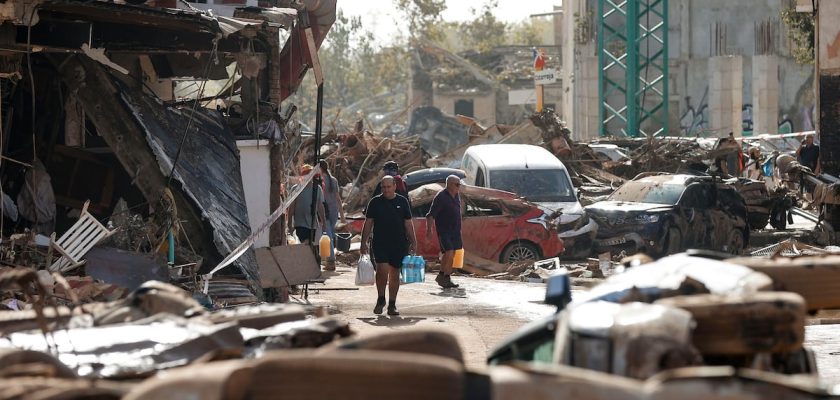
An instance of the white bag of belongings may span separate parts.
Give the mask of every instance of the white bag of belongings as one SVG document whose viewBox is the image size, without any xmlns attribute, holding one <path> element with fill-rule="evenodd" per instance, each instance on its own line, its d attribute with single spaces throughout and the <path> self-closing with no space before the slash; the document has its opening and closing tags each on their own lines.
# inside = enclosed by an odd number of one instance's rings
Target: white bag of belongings
<svg viewBox="0 0 840 400">
<path fill-rule="evenodd" d="M 374 267 L 369 255 L 366 254 L 361 256 L 359 260 L 356 274 L 355 283 L 358 286 L 364 286 L 373 285 L 375 282 L 375 272 Z"/>
</svg>

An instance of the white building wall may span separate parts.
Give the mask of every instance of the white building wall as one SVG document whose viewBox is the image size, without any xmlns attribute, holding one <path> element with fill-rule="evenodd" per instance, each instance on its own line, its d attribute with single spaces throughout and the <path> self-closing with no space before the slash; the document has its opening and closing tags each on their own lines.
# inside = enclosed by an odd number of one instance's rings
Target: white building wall
<svg viewBox="0 0 840 400">
<path fill-rule="evenodd" d="M 240 163 L 244 193 L 250 226 L 252 231 L 266 221 L 271 213 L 270 206 L 270 173 L 269 142 L 265 140 L 238 140 L 237 144 L 240 154 Z M 269 247 L 269 236 L 267 231 L 255 240 L 255 247 Z"/>
</svg>

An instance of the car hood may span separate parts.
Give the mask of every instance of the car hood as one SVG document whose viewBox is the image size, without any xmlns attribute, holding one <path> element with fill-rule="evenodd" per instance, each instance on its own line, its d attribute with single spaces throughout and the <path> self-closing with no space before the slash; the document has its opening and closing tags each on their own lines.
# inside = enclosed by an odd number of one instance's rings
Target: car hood
<svg viewBox="0 0 840 400">
<path fill-rule="evenodd" d="M 578 219 L 585 213 L 583 208 L 579 202 L 575 201 L 576 202 L 534 202 L 544 213 L 550 215 L 559 210 L 561 212 L 560 221 L 561 224 L 569 223 Z"/>
<path fill-rule="evenodd" d="M 628 212 L 633 213 L 648 212 L 665 211 L 674 207 L 672 206 L 653 203 L 625 202 L 621 201 L 604 201 L 595 203 L 586 207 L 586 211 L 591 214 L 606 214 L 618 212 Z"/>
</svg>

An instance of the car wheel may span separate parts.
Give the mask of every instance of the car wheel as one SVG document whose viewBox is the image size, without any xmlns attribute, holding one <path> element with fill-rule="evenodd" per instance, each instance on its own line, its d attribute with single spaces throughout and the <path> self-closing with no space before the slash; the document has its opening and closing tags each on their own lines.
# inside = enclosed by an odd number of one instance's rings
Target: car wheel
<svg viewBox="0 0 840 400">
<path fill-rule="evenodd" d="M 539 260 L 541 257 L 539 249 L 537 247 L 530 243 L 522 241 L 515 241 L 506 246 L 501 255 L 500 260 L 501 263 L 513 263 L 528 260 Z"/>
<path fill-rule="evenodd" d="M 749 213 L 748 216 L 749 221 L 749 226 L 751 230 L 757 230 L 765 228 L 768 223 L 770 219 L 770 213 Z"/>
</svg>

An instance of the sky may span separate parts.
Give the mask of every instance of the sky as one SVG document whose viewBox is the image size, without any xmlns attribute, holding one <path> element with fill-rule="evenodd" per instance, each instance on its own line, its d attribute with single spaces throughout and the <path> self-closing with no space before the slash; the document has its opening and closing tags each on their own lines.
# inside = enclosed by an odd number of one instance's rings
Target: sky
<svg viewBox="0 0 840 400">
<path fill-rule="evenodd" d="M 407 28 L 405 23 L 399 23 L 397 18 L 398 14 L 394 5 L 394 0 L 337 0 L 337 7 L 348 16 L 360 16 L 363 24 L 373 30 L 377 40 L 387 44 L 391 38 Z M 553 5 L 561 5 L 561 0 L 498 0 L 498 6 L 495 13 L 496 17 L 505 22 L 518 22 L 528 19 L 530 15 L 553 11 Z M 464 21 L 471 17 L 471 8 L 481 9 L 486 0 L 447 0 L 447 9 L 443 15 L 444 20 L 451 21 Z"/>
</svg>

